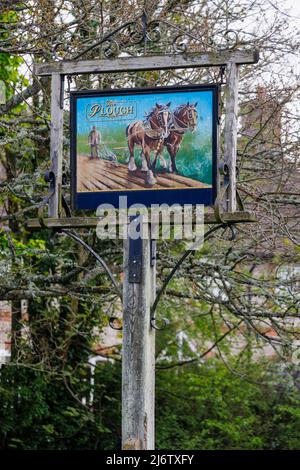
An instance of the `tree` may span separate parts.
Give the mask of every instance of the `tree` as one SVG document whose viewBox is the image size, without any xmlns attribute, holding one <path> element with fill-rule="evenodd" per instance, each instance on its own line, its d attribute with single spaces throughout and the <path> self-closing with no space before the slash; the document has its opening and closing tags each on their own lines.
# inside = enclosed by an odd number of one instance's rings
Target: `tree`
<svg viewBox="0 0 300 470">
<path fill-rule="evenodd" d="M 182 51 L 187 38 L 178 34 L 172 44 L 172 29 L 168 23 L 162 23 L 159 31 L 157 20 L 169 21 L 191 33 L 189 46 L 191 51 L 248 48 L 259 48 L 261 59 L 257 66 L 244 66 L 241 71 L 240 97 L 242 102 L 238 159 L 239 173 L 239 189 L 247 207 L 254 210 L 258 217 L 257 225 L 239 226 L 234 244 L 227 233 L 217 236 L 200 251 L 187 259 L 158 307 L 157 316 L 169 316 L 172 326 L 158 338 L 158 365 L 166 369 L 184 363 L 196 363 L 213 350 L 225 363 L 233 343 L 238 342 L 242 357 L 249 351 L 270 345 L 294 377 L 295 370 L 288 363 L 295 338 L 298 334 L 299 298 L 297 290 L 299 257 L 299 129 L 294 111 L 299 85 L 292 63 L 299 50 L 299 39 L 294 28 L 295 19 L 276 2 L 268 4 L 262 1 L 188 1 L 140 2 L 102 2 L 71 0 L 61 3 L 50 1 L 18 3 L 14 12 L 4 7 L 0 56 L 9 61 L 4 73 L 12 73 L 7 103 L 0 106 L 1 158 L 7 174 L 1 183 L 1 203 L 5 209 L 1 218 L 1 274 L 0 299 L 17 302 L 25 298 L 28 302 L 28 318 L 18 318 L 19 326 L 26 326 L 26 335 L 18 335 L 14 360 L 9 367 L 25 367 L 43 374 L 43 380 L 54 375 L 65 388 L 76 405 L 81 407 L 81 374 L 86 368 L 95 340 L 95 326 L 102 328 L 107 322 L 107 316 L 120 311 L 120 303 L 105 274 L 94 258 L 60 233 L 50 234 L 45 230 L 30 234 L 24 224 L 25 219 L 36 215 L 36 210 L 48 188 L 42 176 L 49 166 L 49 78 L 41 80 L 33 75 L 32 63 L 50 61 L 54 53 L 58 59 L 76 57 L 101 37 L 141 14 L 145 6 L 150 19 L 155 19 L 150 32 L 146 52 Z M 224 71 L 195 69 L 186 71 L 145 72 L 135 75 L 125 73 L 121 75 L 78 77 L 73 84 L 76 88 L 138 86 L 208 82 L 219 82 Z M 124 49 L 133 54 L 145 52 L 139 41 L 141 24 L 139 20 L 114 36 L 118 41 L 107 41 L 100 47 L 87 52 L 84 57 L 104 56 L 111 57 Z M 91 231 L 83 230 L 79 234 L 110 264 L 118 283 L 121 279 L 121 242 L 100 242 Z M 159 286 L 184 248 L 183 244 L 160 242 L 158 249 L 158 270 Z M 191 341 L 195 341 L 197 352 L 179 358 L 175 337 L 182 330 L 187 331 Z M 280 122 L 280 136 L 272 131 L 274 127 L 273 114 L 263 113 L 261 108 L 274 110 Z M 65 122 L 64 165 L 68 173 L 68 118 Z M 15 73 L 22 59 L 28 82 Z M 258 100 L 256 86 L 263 86 L 267 93 Z M 91 416 L 89 407 L 83 407 L 83 414 L 89 423 Z"/>
</svg>

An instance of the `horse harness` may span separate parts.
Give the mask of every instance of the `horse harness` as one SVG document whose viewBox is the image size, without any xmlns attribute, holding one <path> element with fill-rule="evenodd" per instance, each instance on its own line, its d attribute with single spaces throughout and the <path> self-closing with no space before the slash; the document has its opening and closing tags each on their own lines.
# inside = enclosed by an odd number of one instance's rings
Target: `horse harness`
<svg viewBox="0 0 300 470">
<path fill-rule="evenodd" d="M 189 125 L 185 125 L 186 123 L 180 119 L 171 111 L 170 127 L 168 128 L 169 132 L 166 138 L 162 136 L 162 128 L 159 127 L 154 130 L 151 126 L 149 118 L 142 122 L 145 130 L 145 134 L 150 138 L 154 140 L 158 140 L 156 150 L 158 150 L 162 142 L 169 136 L 170 132 L 174 133 L 179 136 L 183 135 L 188 131 L 190 127 Z M 184 126 L 181 125 L 184 124 Z"/>
<path fill-rule="evenodd" d="M 182 126 L 178 123 L 180 122 L 181 124 L 185 124 L 182 120 L 177 117 L 176 116 L 173 112 L 172 115 L 172 117 L 173 121 L 170 126 L 174 125 L 174 128 L 170 127 L 171 132 L 172 132 L 178 135 L 184 135 L 189 129 L 189 125 L 185 126 Z"/>
</svg>

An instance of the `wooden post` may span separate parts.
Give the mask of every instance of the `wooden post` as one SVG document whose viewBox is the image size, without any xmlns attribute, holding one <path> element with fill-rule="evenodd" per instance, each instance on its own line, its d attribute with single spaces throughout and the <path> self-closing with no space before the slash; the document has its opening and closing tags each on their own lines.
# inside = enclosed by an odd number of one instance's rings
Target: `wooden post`
<svg viewBox="0 0 300 470">
<path fill-rule="evenodd" d="M 61 195 L 62 173 L 63 147 L 63 108 L 64 86 L 64 77 L 58 73 L 52 73 L 51 88 L 51 121 L 50 144 L 51 170 L 55 176 L 54 188 L 55 190 L 54 194 L 49 201 L 48 213 L 49 217 L 59 217 L 61 214 Z"/>
<path fill-rule="evenodd" d="M 131 239 L 124 240 L 124 267 L 123 302 L 123 337 L 122 360 L 122 450 L 153 450 L 155 445 L 154 432 L 155 384 L 155 330 L 151 327 L 150 318 L 150 307 L 154 301 L 155 289 L 155 275 L 156 271 L 155 262 L 152 258 L 151 251 L 150 230 L 147 224 L 148 239 L 131 240 Z M 135 277 L 141 282 L 132 282 Z"/>
<path fill-rule="evenodd" d="M 226 209 L 230 212 L 236 212 L 236 163 L 237 141 L 237 124 L 238 102 L 238 91 L 239 69 L 237 64 L 233 62 L 229 62 L 227 66 L 227 76 L 226 99 L 226 112 L 225 123 L 224 140 L 225 162 L 227 164 L 229 171 L 229 188 L 227 192 L 227 205 Z"/>
</svg>

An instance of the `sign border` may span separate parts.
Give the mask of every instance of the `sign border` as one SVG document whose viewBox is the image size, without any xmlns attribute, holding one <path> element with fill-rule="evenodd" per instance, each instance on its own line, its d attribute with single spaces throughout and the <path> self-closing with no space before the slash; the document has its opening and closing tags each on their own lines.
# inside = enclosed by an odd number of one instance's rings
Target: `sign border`
<svg viewBox="0 0 300 470">
<path fill-rule="evenodd" d="M 71 207 L 74 211 L 76 209 L 95 210 L 101 203 L 109 203 L 118 209 L 120 196 L 127 196 L 127 202 L 128 206 L 138 203 L 143 204 L 148 207 L 152 204 L 202 204 L 209 206 L 214 204 L 217 194 L 218 147 L 219 107 L 219 85 L 215 84 L 197 84 L 193 85 L 184 85 L 138 88 L 125 88 L 97 90 L 70 91 L 70 158 L 71 180 Z M 77 98 L 99 96 L 103 97 L 116 95 L 149 94 L 155 93 L 156 94 L 167 92 L 178 92 L 183 90 L 188 92 L 197 90 L 213 92 L 213 104 L 212 111 L 213 115 L 212 130 L 212 188 L 155 189 L 131 190 L 120 190 L 92 192 L 77 192 L 77 106 Z"/>
</svg>

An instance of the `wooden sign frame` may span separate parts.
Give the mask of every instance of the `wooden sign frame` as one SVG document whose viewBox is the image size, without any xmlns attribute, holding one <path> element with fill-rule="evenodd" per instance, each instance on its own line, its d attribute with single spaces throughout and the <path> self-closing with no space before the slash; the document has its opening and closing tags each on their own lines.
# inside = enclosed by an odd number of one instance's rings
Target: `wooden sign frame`
<svg viewBox="0 0 300 470">
<path fill-rule="evenodd" d="M 50 138 L 51 170 L 55 176 L 54 190 L 49 200 L 48 217 L 61 217 L 62 213 L 61 198 L 63 149 L 63 124 L 64 78 L 69 75 L 128 72 L 145 70 L 172 69 L 179 68 L 216 67 L 225 66 L 227 70 L 226 91 L 226 101 L 225 106 L 226 110 L 224 138 L 224 161 L 229 171 L 229 181 L 226 206 L 227 212 L 235 212 L 237 207 L 236 198 L 236 153 L 238 94 L 239 66 L 243 64 L 251 64 L 259 62 L 258 50 L 251 51 L 226 51 L 219 54 L 211 53 L 203 53 L 179 55 L 172 55 L 141 57 L 125 57 L 114 59 L 100 59 L 80 61 L 65 61 L 34 65 L 34 74 L 38 76 L 51 76 L 51 131 Z"/>
<path fill-rule="evenodd" d="M 126 196 L 128 205 L 139 203 L 148 207 L 152 204 L 196 204 L 213 205 L 217 194 L 218 144 L 218 126 L 219 122 L 218 111 L 218 85 L 190 85 L 186 86 L 168 86 L 160 87 L 83 91 L 70 93 L 71 169 L 71 177 L 72 209 L 96 209 L 100 203 L 109 203 L 119 208 L 119 196 Z M 88 121 L 86 108 L 95 103 L 101 103 L 105 106 L 106 99 L 118 101 L 118 97 L 122 97 L 124 103 L 133 103 L 134 111 L 144 118 L 144 112 L 143 101 L 154 107 L 156 102 L 163 103 L 164 100 L 170 102 L 169 115 L 172 119 L 172 105 L 174 100 L 178 103 L 197 103 L 197 126 L 192 133 L 187 127 L 182 135 L 181 144 L 184 144 L 185 137 L 188 133 L 191 141 L 190 147 L 195 142 L 201 143 L 204 137 L 211 142 L 211 159 L 207 158 L 207 165 L 211 164 L 211 170 L 205 178 L 210 178 L 210 183 L 188 177 L 182 173 L 171 173 L 167 170 L 158 171 L 154 174 L 156 182 L 153 186 L 147 184 L 147 171 L 142 171 L 138 168 L 130 173 L 128 169 L 128 162 L 126 158 L 126 167 L 112 154 L 115 160 L 109 161 L 103 157 L 104 150 L 109 153 L 112 149 L 101 143 L 104 131 L 111 142 L 109 130 L 114 130 L 117 121 L 118 135 L 121 131 L 121 140 L 126 149 L 126 157 L 129 156 L 125 130 L 128 122 L 132 122 L 133 126 L 140 121 L 133 117 L 131 121 L 127 121 L 122 116 L 120 124 L 117 117 L 108 119 L 95 117 Z M 85 155 L 79 155 L 78 134 L 78 127 L 82 131 L 95 125 L 97 135 L 100 140 L 95 157 L 90 157 L 86 135 L 83 142 L 79 141 Z M 181 163 L 180 159 L 185 158 L 189 165 L 197 165 L 199 160 L 199 150 L 193 147 L 188 159 L 180 150 L 176 156 L 177 165 Z M 155 133 L 151 158 L 153 164 L 153 155 L 157 146 L 160 142 L 163 147 L 166 163 L 170 165 L 171 161 L 162 137 Z M 207 132 L 201 134 L 201 119 L 209 119 Z M 143 149 L 139 144 L 135 157 Z M 126 184 L 131 189 L 122 189 Z M 185 145 L 185 152 L 191 150 Z M 80 177 L 82 188 L 78 183 Z M 79 105 L 81 111 L 79 115 Z M 143 123 L 143 128 L 147 125 Z"/>
</svg>

